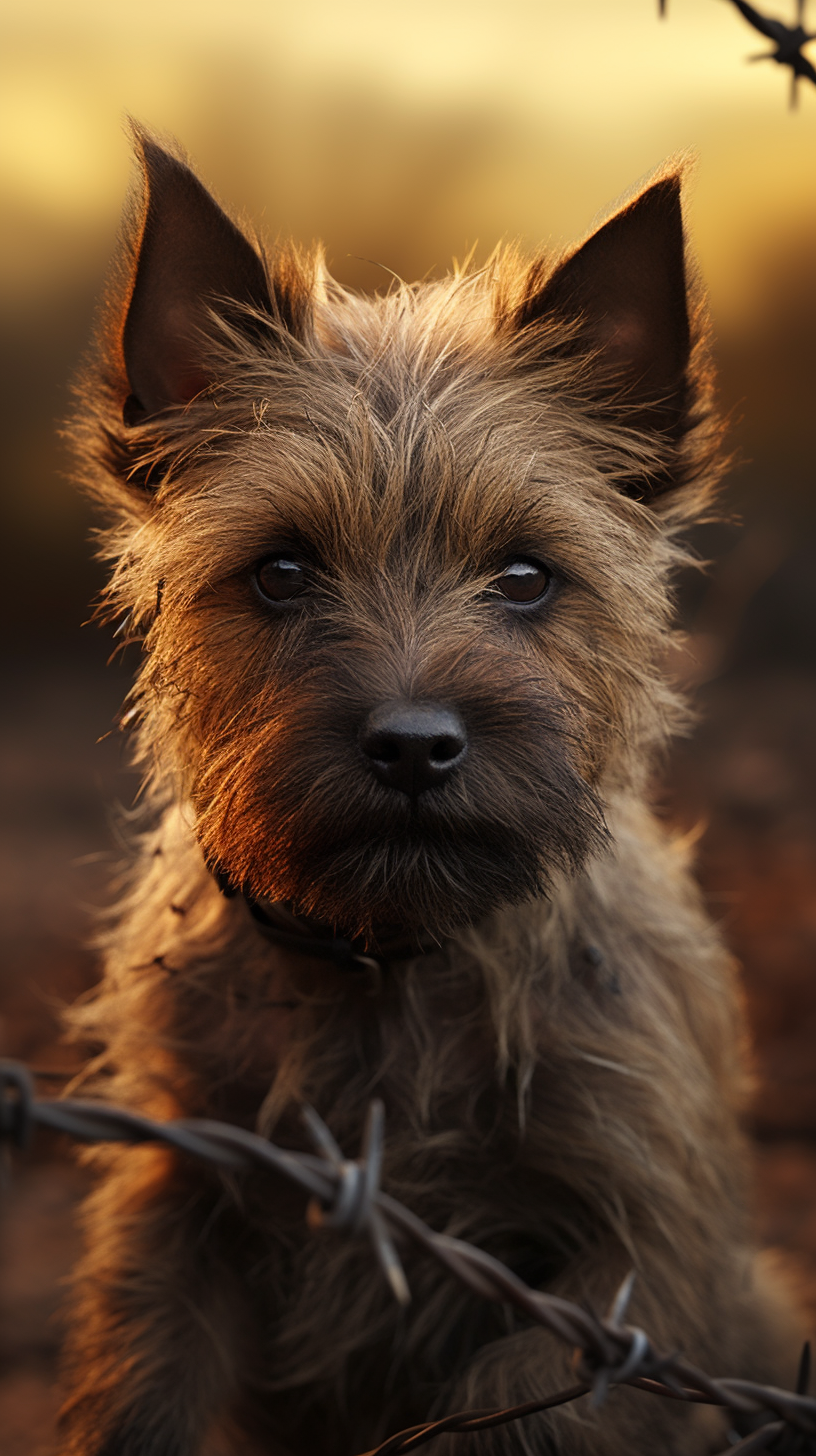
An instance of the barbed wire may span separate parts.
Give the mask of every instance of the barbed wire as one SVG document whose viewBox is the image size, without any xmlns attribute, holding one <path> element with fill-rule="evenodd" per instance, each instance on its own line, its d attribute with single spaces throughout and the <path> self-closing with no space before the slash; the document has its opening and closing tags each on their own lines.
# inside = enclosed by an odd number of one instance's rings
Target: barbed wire
<svg viewBox="0 0 816 1456">
<path fill-rule="evenodd" d="M 802 47 L 816 38 L 816 33 L 810 33 L 805 28 L 805 14 L 806 0 L 796 0 L 797 12 L 796 23 L 792 26 L 774 17 L 767 15 L 745 0 L 729 0 L 751 27 L 773 43 L 775 49 L 748 57 L 749 61 L 771 60 L 790 69 L 790 107 L 795 108 L 798 102 L 798 84 L 801 79 L 807 79 L 816 84 L 816 68 L 802 52 Z M 658 15 L 664 19 L 668 13 L 668 0 L 658 0 Z"/>
<path fill-rule="evenodd" d="M 46 1128 L 86 1143 L 157 1143 L 232 1173 L 261 1167 L 287 1177 L 307 1194 L 306 1220 L 313 1231 L 326 1226 L 369 1237 L 382 1270 L 397 1301 L 406 1306 L 412 1298 L 394 1239 L 401 1236 L 423 1249 L 476 1295 L 517 1309 L 573 1349 L 577 1384 L 552 1395 L 507 1409 L 460 1412 L 398 1432 L 364 1456 L 402 1456 L 445 1432 L 473 1433 L 591 1395 L 594 1406 L 602 1406 L 611 1385 L 627 1385 L 655 1396 L 721 1407 L 764 1424 L 729 1449 L 729 1453 L 766 1451 L 781 1436 L 785 1452 L 816 1456 L 816 1399 L 808 1394 L 810 1355 L 806 1345 L 794 1391 L 735 1378 L 712 1378 L 680 1355 L 658 1352 L 643 1329 L 624 1323 L 635 1274 L 626 1277 L 605 1318 L 567 1299 L 531 1288 L 502 1262 L 468 1242 L 436 1232 L 379 1186 L 384 1142 L 384 1104 L 375 1100 L 369 1106 L 359 1158 L 347 1159 L 319 1115 L 307 1106 L 302 1120 L 315 1152 L 287 1150 L 244 1128 L 207 1119 L 180 1119 L 162 1122 L 112 1104 L 74 1098 L 38 1099 L 28 1070 L 18 1062 L 0 1061 L 0 1141 L 26 1148 L 36 1128 Z"/>
</svg>

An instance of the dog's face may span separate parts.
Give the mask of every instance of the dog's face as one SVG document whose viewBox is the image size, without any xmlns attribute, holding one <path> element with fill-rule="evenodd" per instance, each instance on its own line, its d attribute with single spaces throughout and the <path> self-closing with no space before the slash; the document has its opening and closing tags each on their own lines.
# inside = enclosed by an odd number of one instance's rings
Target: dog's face
<svg viewBox="0 0 816 1456">
<path fill-rule="evenodd" d="M 107 394 L 127 423 L 108 428 L 107 470 L 120 477 L 116 598 L 152 624 L 139 692 L 147 750 L 184 785 L 205 854 L 233 883 L 359 934 L 394 925 L 439 933 L 545 888 L 553 875 L 577 868 L 603 839 L 605 794 L 638 776 L 667 723 L 668 700 L 654 669 L 667 627 L 666 573 L 673 553 L 665 522 L 702 470 L 699 373 L 692 379 L 677 178 L 663 178 L 553 271 L 503 258 L 485 271 L 368 299 L 347 295 L 290 252 L 270 271 L 185 167 L 143 137 L 146 191 L 129 301 L 108 356 Z"/>
</svg>

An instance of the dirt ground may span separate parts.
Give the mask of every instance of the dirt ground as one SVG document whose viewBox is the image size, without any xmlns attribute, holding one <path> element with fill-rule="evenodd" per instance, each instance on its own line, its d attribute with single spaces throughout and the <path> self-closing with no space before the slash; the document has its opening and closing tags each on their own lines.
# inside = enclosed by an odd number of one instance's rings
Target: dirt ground
<svg viewBox="0 0 816 1456">
<path fill-rule="evenodd" d="M 755 1150 L 757 1223 L 762 1242 L 786 1251 L 798 1290 L 816 1317 L 816 807 L 816 679 L 808 671 L 763 669 L 722 676 L 702 695 L 703 727 L 676 749 L 660 789 L 667 817 L 689 829 L 700 825 L 699 874 L 712 908 L 742 964 L 757 1078 L 751 1121 Z M 111 856 L 108 805 L 133 791 L 116 737 L 96 742 L 108 729 L 124 686 L 123 673 L 56 665 L 35 679 L 19 674 L 1 744 L 4 815 L 0 845 L 0 923 L 6 948 L 0 979 L 0 1055 L 20 1058 L 40 1068 L 66 1068 L 71 1054 L 58 1041 L 59 1007 L 94 981 L 94 956 L 81 945 L 88 928 L 88 905 L 101 902 Z M 44 1139 L 7 1169 L 0 1197 L 0 1424 L 2 1456 L 47 1456 L 54 1448 L 54 1376 L 64 1282 L 78 1248 L 75 1214 L 85 1180 L 60 1142 Z"/>
</svg>

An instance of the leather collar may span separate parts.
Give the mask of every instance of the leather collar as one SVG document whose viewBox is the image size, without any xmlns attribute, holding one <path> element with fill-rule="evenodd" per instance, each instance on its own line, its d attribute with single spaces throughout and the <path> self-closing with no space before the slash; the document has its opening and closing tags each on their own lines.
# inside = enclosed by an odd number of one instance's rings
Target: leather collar
<svg viewBox="0 0 816 1456">
<path fill-rule="evenodd" d="M 228 898 L 241 897 L 261 934 L 274 944 L 294 953 L 327 961 L 343 972 L 383 972 L 389 965 L 440 951 L 442 945 L 425 932 L 413 934 L 403 931 L 384 933 L 372 946 L 361 937 L 349 939 L 336 935 L 333 928 L 311 918 L 296 915 L 288 905 L 260 898 L 235 888 L 221 871 L 214 869 L 213 873 L 223 894 Z"/>
</svg>

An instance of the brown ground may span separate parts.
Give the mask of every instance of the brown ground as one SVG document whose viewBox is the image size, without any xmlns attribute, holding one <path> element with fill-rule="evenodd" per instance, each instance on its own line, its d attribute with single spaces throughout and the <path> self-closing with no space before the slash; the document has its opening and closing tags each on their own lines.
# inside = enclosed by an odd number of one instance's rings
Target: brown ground
<svg viewBox="0 0 816 1456">
<path fill-rule="evenodd" d="M 712 906 L 744 966 L 744 983 L 754 1039 L 758 1082 L 754 1110 L 758 1218 L 762 1239 L 793 1255 L 796 1282 L 816 1315 L 816 882 L 816 680 L 808 672 L 765 668 L 722 678 L 704 693 L 705 726 L 675 754 L 665 780 L 666 813 L 686 826 L 706 822 L 699 852 L 700 874 Z M 115 738 L 94 747 L 94 739 L 106 731 L 123 686 L 120 672 L 102 678 L 95 667 L 54 667 L 32 684 L 23 674 L 13 687 L 11 716 L 2 735 L 2 785 L 6 816 L 0 834 L 0 926 L 7 946 L 0 978 L 0 1055 L 17 1057 L 41 1067 L 65 1067 L 71 1058 L 57 1042 L 59 1005 L 92 983 L 92 956 L 79 948 L 87 921 L 86 902 L 100 901 L 107 868 L 93 856 L 111 841 L 105 805 L 130 791 Z M 85 1181 L 60 1143 L 40 1139 L 30 1154 L 15 1159 L 10 1178 L 0 1192 L 0 1424 L 2 1456 L 45 1456 L 53 1449 L 54 1371 L 61 1285 L 76 1253 L 74 1216 Z"/>
</svg>

